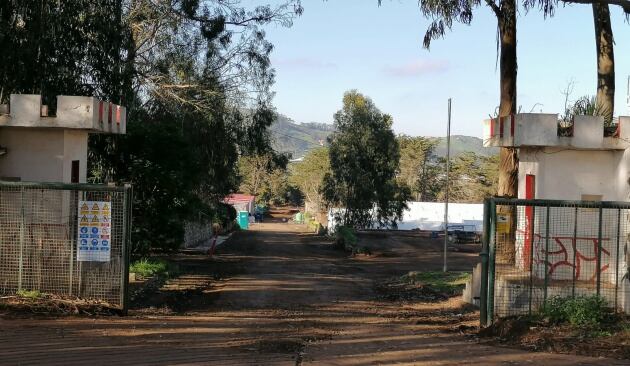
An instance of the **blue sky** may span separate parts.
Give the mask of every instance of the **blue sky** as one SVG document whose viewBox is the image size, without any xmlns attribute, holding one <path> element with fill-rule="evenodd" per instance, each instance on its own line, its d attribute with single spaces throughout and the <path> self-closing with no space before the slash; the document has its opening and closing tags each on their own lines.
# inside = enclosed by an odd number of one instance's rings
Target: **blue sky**
<svg viewBox="0 0 630 366">
<path fill-rule="evenodd" d="M 271 60 L 277 72 L 274 103 L 278 111 L 299 122 L 332 122 L 334 112 L 339 109 L 344 91 L 356 89 L 372 98 L 380 110 L 394 116 L 394 131 L 411 135 L 445 136 L 447 99 L 453 97 L 453 133 L 481 136 L 481 121 L 493 112 L 498 103 L 498 70 L 496 66 L 496 20 L 487 7 L 477 9 L 472 26 L 457 25 L 442 39 L 433 41 L 430 51 L 422 48 L 422 38 L 429 21 L 421 16 L 415 0 L 385 0 L 383 6 L 377 7 L 377 0 L 303 0 L 305 11 L 290 29 L 277 26 L 267 28 L 267 35 L 275 47 Z M 573 98 L 595 93 L 596 77 L 595 43 L 591 7 L 586 4 L 558 8 L 555 17 L 544 20 L 541 12 L 520 13 L 518 26 L 518 103 L 524 112 L 532 111 L 554 113 L 562 112 L 565 97 L 560 93 L 572 79 L 575 83 Z M 616 114 L 627 115 L 626 96 L 627 77 L 630 73 L 630 28 L 620 10 L 611 6 L 616 45 L 615 51 L 617 83 Z"/>
</svg>

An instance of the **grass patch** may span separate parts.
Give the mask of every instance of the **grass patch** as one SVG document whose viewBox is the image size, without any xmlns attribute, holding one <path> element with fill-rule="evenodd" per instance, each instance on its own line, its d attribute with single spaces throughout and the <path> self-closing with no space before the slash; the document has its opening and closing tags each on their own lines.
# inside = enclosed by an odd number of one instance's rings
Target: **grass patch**
<svg viewBox="0 0 630 366">
<path fill-rule="evenodd" d="M 32 300 L 40 298 L 43 294 L 40 291 L 36 290 L 18 290 L 16 294 L 18 296 L 27 299 L 32 299 Z"/>
<path fill-rule="evenodd" d="M 172 275 L 176 272 L 174 268 L 167 261 L 160 259 L 140 259 L 140 260 L 133 262 L 130 267 L 130 271 L 139 275 L 143 277 L 162 276 L 168 276 Z"/>
<path fill-rule="evenodd" d="M 471 274 L 467 272 L 419 272 L 413 271 L 401 277 L 401 280 L 406 283 L 411 284 L 421 285 L 432 288 L 436 291 L 452 295 L 459 294 L 463 289 L 467 281 L 471 278 Z"/>
</svg>

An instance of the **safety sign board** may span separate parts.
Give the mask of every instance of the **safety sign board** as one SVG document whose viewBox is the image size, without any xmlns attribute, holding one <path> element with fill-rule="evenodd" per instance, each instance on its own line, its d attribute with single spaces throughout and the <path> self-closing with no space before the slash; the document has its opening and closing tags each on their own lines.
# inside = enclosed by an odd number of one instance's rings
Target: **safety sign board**
<svg viewBox="0 0 630 366">
<path fill-rule="evenodd" d="M 78 207 L 78 229 L 77 252 L 77 261 L 109 262 L 111 254 L 111 233 L 110 229 L 111 215 L 111 202 L 107 201 L 84 201 L 80 200 Z"/>
</svg>

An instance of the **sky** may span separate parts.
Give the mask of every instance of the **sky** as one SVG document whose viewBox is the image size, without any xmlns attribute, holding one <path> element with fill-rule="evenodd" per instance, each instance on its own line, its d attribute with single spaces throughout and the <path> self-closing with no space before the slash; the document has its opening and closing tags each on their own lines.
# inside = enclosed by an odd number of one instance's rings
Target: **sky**
<svg viewBox="0 0 630 366">
<path fill-rule="evenodd" d="M 276 76 L 274 104 L 278 111 L 298 122 L 333 122 L 333 114 L 340 109 L 343 93 L 354 88 L 371 98 L 380 110 L 393 116 L 395 132 L 411 135 L 442 136 L 446 135 L 447 99 L 452 98 L 452 133 L 481 137 L 482 121 L 495 111 L 499 98 L 499 80 L 496 44 L 496 19 L 488 7 L 477 8 L 471 26 L 457 24 L 443 39 L 433 40 L 430 51 L 422 48 L 422 40 L 429 21 L 421 16 L 416 0 L 385 0 L 380 8 L 375 0 L 303 0 L 305 11 L 290 28 L 274 25 L 266 29 L 267 37 L 274 45 L 272 61 Z M 518 50 L 518 104 L 522 112 L 562 113 L 564 106 L 563 91 L 571 80 L 574 84 L 572 99 L 596 94 L 596 62 L 594 30 L 591 7 L 587 5 L 573 5 L 558 8 L 554 17 L 546 19 L 537 10 L 526 13 L 521 9 L 517 24 Z M 619 8 L 611 7 L 615 46 L 616 76 L 616 115 L 629 115 L 627 104 L 627 79 L 630 74 L 630 27 Z"/>
</svg>

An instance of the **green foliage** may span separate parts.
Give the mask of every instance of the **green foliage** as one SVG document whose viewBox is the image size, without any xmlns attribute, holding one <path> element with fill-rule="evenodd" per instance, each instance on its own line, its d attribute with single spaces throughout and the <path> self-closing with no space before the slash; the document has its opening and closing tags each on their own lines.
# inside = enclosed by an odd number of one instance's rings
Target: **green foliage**
<svg viewBox="0 0 630 366">
<path fill-rule="evenodd" d="M 568 297 L 561 297 L 557 296 L 549 298 L 540 310 L 541 315 L 554 323 L 563 323 L 567 322 L 575 326 L 596 326 L 602 323 L 610 313 L 610 310 L 606 300 L 599 296 L 594 295 L 592 296 L 579 296 L 574 298 Z"/>
<path fill-rule="evenodd" d="M 453 295 L 460 293 L 471 276 L 470 272 L 434 272 L 430 271 L 426 272 L 419 272 L 413 271 L 401 277 L 401 279 L 404 283 L 421 285 L 430 287 L 437 291 Z"/>
<path fill-rule="evenodd" d="M 438 140 L 433 138 L 417 137 L 412 137 L 400 134 L 397 138 L 400 148 L 400 154 L 399 171 L 397 178 L 400 184 L 409 188 L 412 195 L 417 201 L 422 201 L 435 199 L 435 188 L 438 187 L 439 174 L 434 153 Z"/>
<path fill-rule="evenodd" d="M 380 112 L 370 99 L 355 91 L 345 93 L 343 100 L 343 108 L 335 114 L 335 131 L 330 140 L 330 157 L 331 173 L 325 175 L 322 193 L 329 205 L 343 208 L 336 219 L 345 225 L 357 228 L 373 227 L 395 227 L 410 197 L 409 189 L 399 184 L 396 179 L 399 167 L 400 152 L 398 143 L 391 128 L 392 120 L 390 116 Z"/>
<path fill-rule="evenodd" d="M 53 114 L 57 95 L 90 95 L 127 106 L 127 135 L 92 135 L 89 142 L 89 181 L 95 183 L 131 183 L 134 188 L 132 243 L 134 253 L 145 253 L 152 249 L 172 250 L 178 248 L 182 240 L 184 223 L 195 219 L 202 213 L 218 222 L 227 222 L 232 214 L 220 204 L 223 197 L 238 187 L 236 164 L 239 154 L 263 154 L 271 152 L 269 128 L 276 117 L 270 102 L 274 74 L 270 62 L 271 44 L 265 38 L 263 27 L 272 23 L 290 27 L 293 17 L 302 13 L 300 0 L 289 0 L 271 5 L 258 4 L 254 7 L 241 0 L 226 2 L 210 0 L 178 1 L 162 2 L 159 7 L 147 0 L 69 1 L 44 0 L 40 1 L 0 1 L 0 103 L 5 102 L 11 93 L 40 93 Z"/>
<path fill-rule="evenodd" d="M 358 241 L 355 232 L 352 228 L 345 226 L 341 226 L 336 229 L 335 236 L 335 245 L 340 248 L 346 251 L 353 252 L 355 249 Z"/>
<path fill-rule="evenodd" d="M 40 291 L 36 290 L 26 290 L 22 289 L 17 291 L 16 295 L 23 298 L 34 300 L 39 298 L 43 296 L 43 295 Z"/>
<path fill-rule="evenodd" d="M 238 169 L 241 182 L 239 189 L 241 192 L 257 196 L 257 203 L 266 204 L 273 204 L 277 205 L 286 203 L 292 193 L 288 180 L 287 168 L 288 158 L 286 155 L 279 155 L 270 152 L 263 154 L 243 156 L 238 160 Z"/>
<path fill-rule="evenodd" d="M 160 259 L 141 259 L 134 262 L 130 266 L 130 272 L 135 273 L 143 277 L 162 276 L 168 276 L 173 274 L 175 270 L 169 263 L 164 260 Z"/>
<path fill-rule="evenodd" d="M 470 152 L 461 154 L 452 160 L 451 165 L 449 194 L 451 200 L 455 202 L 470 202 L 475 203 L 482 202 L 484 198 L 491 196 L 496 192 L 498 181 L 498 156 L 485 157 L 476 155 L 475 153 Z M 443 200 L 445 182 L 442 180 L 442 187 L 438 197 Z"/>
<path fill-rule="evenodd" d="M 290 174 L 289 178 L 289 182 L 300 189 L 306 201 L 315 206 L 316 210 L 323 210 L 323 198 L 321 192 L 323 185 L 324 177 L 330 173 L 330 168 L 329 149 L 324 147 L 311 150 L 304 158 L 303 161 L 296 163 L 290 165 L 289 170 Z"/>
</svg>

